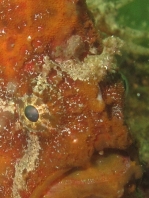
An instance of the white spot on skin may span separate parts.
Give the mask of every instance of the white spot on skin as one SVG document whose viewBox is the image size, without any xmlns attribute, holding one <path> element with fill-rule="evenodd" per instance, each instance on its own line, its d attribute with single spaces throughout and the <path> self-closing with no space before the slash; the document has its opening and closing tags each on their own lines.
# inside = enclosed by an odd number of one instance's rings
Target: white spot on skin
<svg viewBox="0 0 149 198">
<path fill-rule="evenodd" d="M 27 37 L 27 41 L 31 41 L 31 39 L 32 39 L 30 35 Z"/>
<path fill-rule="evenodd" d="M 78 139 L 74 139 L 73 142 L 74 143 L 76 144 L 78 141 Z"/>
<path fill-rule="evenodd" d="M 100 89 L 99 87 L 98 97 L 97 95 L 97 100 L 101 102 L 102 100 L 103 102 L 102 94 Z"/>
</svg>

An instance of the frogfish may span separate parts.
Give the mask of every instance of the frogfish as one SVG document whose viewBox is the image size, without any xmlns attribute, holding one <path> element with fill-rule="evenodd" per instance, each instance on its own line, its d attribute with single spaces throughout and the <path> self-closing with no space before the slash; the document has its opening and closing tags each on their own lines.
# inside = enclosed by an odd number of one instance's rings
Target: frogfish
<svg viewBox="0 0 149 198">
<path fill-rule="evenodd" d="M 120 54 L 119 48 L 122 44 L 121 40 L 113 36 L 105 38 L 101 34 L 96 27 L 92 13 L 88 9 L 85 0 L 39 0 L 35 1 L 31 0 L 0 0 L 0 7 L 0 126 L 0 197 L 7 198 L 105 198 L 119 198 L 134 191 L 135 187 L 135 180 L 141 177 L 141 169 L 139 163 L 128 153 L 132 143 L 131 137 L 123 115 L 125 92 L 125 86 L 118 69 L 115 56 Z"/>
</svg>

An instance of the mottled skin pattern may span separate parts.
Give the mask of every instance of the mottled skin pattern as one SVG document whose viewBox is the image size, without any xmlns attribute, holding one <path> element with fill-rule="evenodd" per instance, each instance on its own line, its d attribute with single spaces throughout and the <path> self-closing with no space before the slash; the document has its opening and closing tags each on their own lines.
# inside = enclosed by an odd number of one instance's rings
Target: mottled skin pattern
<svg viewBox="0 0 149 198">
<path fill-rule="evenodd" d="M 45 1 L 39 0 L 35 3 L 34 1 L 10 0 L 0 0 L 0 42 L 1 46 L 0 55 L 0 139 L 0 197 L 7 198 L 29 198 L 47 197 L 58 198 L 63 197 L 80 198 L 96 196 L 115 198 L 122 196 L 123 192 L 123 188 L 132 176 L 137 177 L 135 173 L 141 170 L 126 156 L 113 154 L 115 155 L 106 154 L 104 159 L 104 149 L 112 149 L 125 150 L 131 143 L 127 128 L 124 123 L 123 116 L 123 110 L 124 88 L 123 83 L 117 75 L 112 76 L 111 74 L 100 79 L 96 78 L 91 78 L 87 80 L 74 79 L 58 65 L 70 59 L 75 59 L 82 62 L 86 56 L 92 54 L 94 48 L 94 53 L 99 54 L 102 52 L 102 45 L 84 1 L 82 0 L 63 0 L 59 1 L 53 0 Z M 39 119 L 35 122 L 31 122 L 25 115 L 24 110 L 27 105 L 33 105 L 39 113 Z M 74 53 L 68 53 L 72 44 L 70 38 L 75 38 L 75 42 L 80 44 L 75 46 Z M 51 68 L 44 62 L 47 55 L 52 64 L 57 64 L 55 67 Z M 75 182 L 71 189 L 66 183 L 68 177 L 68 182 L 79 181 L 82 186 L 81 191 L 79 183 Z M 92 188 L 87 188 L 89 177 L 92 181 Z M 111 163 L 115 164 L 116 170 L 111 169 Z M 122 178 L 119 186 L 117 182 L 117 178 Z M 106 174 L 99 177 L 95 177 L 102 172 Z M 65 187 L 66 189 L 62 195 L 61 191 Z M 106 155 L 111 155 L 107 159 Z M 52 190 L 55 185 L 56 190 Z M 115 170 L 115 176 L 112 175 Z M 113 186 L 109 185 L 111 181 Z"/>
</svg>

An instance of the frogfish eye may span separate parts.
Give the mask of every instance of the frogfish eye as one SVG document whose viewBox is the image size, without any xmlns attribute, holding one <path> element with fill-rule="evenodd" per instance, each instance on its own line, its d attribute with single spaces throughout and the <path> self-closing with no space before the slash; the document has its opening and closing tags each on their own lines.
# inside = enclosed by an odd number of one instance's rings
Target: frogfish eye
<svg viewBox="0 0 149 198">
<path fill-rule="evenodd" d="M 24 112 L 27 119 L 32 122 L 37 122 L 38 118 L 39 118 L 39 114 L 37 109 L 33 106 L 31 105 L 29 105 L 25 107 Z"/>
</svg>

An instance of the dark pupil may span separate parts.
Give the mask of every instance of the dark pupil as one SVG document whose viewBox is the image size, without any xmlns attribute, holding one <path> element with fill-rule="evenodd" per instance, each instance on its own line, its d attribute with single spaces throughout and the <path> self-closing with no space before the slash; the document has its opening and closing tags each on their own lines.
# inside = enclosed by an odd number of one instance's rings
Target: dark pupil
<svg viewBox="0 0 149 198">
<path fill-rule="evenodd" d="M 26 105 L 25 111 L 24 109 L 25 115 L 27 118 L 29 120 L 33 122 L 36 122 L 38 120 L 39 116 L 38 110 L 33 106 L 32 105 L 28 105 L 27 107 Z"/>
</svg>

